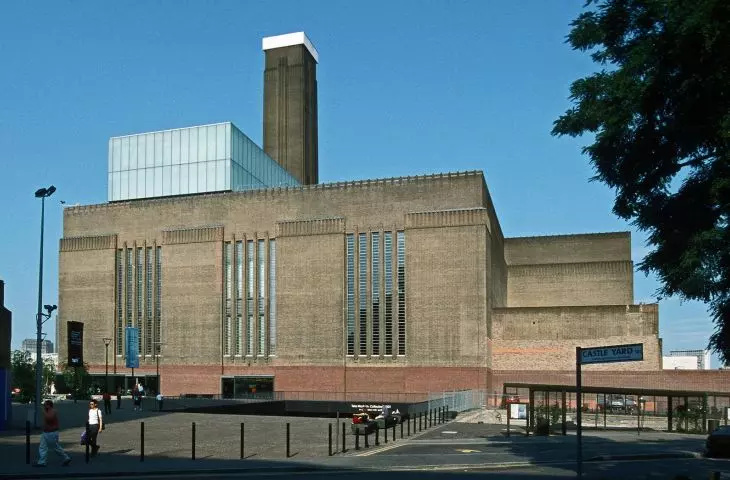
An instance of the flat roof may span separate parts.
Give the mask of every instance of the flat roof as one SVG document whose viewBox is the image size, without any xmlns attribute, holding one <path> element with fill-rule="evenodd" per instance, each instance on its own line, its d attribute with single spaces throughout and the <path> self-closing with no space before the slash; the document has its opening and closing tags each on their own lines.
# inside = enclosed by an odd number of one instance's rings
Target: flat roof
<svg viewBox="0 0 730 480">
<path fill-rule="evenodd" d="M 319 56 L 317 51 L 304 32 L 296 32 L 276 36 L 264 37 L 262 41 L 262 50 L 266 51 L 267 50 L 279 48 L 296 45 L 304 45 L 317 63 L 319 63 Z"/>
<path fill-rule="evenodd" d="M 694 391 L 690 390 L 646 389 L 648 388 L 614 387 L 603 387 L 581 386 L 582 394 L 591 393 L 620 394 L 637 395 L 642 396 L 693 397 L 706 395 L 711 396 L 730 397 L 730 393 L 726 392 L 715 392 L 699 390 Z M 534 391 L 543 392 L 576 392 L 576 385 L 538 384 L 504 382 L 504 388 L 526 388 Z"/>
</svg>

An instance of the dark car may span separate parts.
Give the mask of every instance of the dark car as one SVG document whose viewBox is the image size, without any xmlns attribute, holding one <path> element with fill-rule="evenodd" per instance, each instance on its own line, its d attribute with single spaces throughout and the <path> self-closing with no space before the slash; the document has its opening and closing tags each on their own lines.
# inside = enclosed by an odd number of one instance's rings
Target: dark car
<svg viewBox="0 0 730 480">
<path fill-rule="evenodd" d="M 717 428 L 708 435 L 706 442 L 706 453 L 708 457 L 721 457 L 730 456 L 730 426 L 722 426 Z"/>
</svg>

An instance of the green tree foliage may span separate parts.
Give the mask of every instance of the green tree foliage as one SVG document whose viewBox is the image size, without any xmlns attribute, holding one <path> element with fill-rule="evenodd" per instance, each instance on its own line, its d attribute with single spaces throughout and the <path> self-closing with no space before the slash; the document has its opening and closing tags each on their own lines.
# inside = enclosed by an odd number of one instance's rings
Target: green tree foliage
<svg viewBox="0 0 730 480">
<path fill-rule="evenodd" d="M 61 371 L 65 385 L 69 388 L 75 400 L 76 399 L 80 399 L 87 398 L 87 394 L 84 389 L 84 387 L 88 382 L 89 377 L 88 368 L 88 364 L 84 362 L 82 366 L 76 367 L 65 365 L 62 366 Z"/>
<path fill-rule="evenodd" d="M 583 149 L 594 168 L 595 178 L 616 190 L 614 213 L 646 232 L 652 250 L 638 266 L 643 272 L 656 274 L 662 285 L 656 295 L 698 300 L 708 304 L 716 327 L 709 344 L 725 361 L 730 361 L 730 231 L 728 223 L 730 212 L 730 0 L 605 0 L 587 2 L 586 9 L 572 24 L 568 42 L 575 50 L 589 53 L 600 70 L 573 83 L 570 90 L 571 108 L 555 121 L 553 135 L 579 136 L 588 133 L 593 135 L 593 142 Z"/>
<path fill-rule="evenodd" d="M 11 363 L 12 383 L 12 388 L 20 388 L 19 400 L 25 402 L 35 399 L 35 380 L 36 362 L 33 361 L 29 352 L 17 350 L 12 353 Z M 49 391 L 51 382 L 55 380 L 55 369 L 53 364 L 49 362 L 43 362 L 42 387 L 42 392 L 45 396 Z"/>
</svg>

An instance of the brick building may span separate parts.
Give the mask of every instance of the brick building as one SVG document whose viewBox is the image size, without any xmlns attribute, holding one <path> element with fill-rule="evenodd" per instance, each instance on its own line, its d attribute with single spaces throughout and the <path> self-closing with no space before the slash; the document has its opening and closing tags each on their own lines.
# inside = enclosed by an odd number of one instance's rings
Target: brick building
<svg viewBox="0 0 730 480">
<path fill-rule="evenodd" d="M 233 395 L 260 390 L 337 393 L 372 392 L 420 393 L 453 389 L 482 388 L 499 391 L 503 383 L 541 377 L 559 379 L 574 366 L 575 347 L 625 343 L 644 343 L 644 362 L 585 367 L 588 378 L 621 378 L 621 370 L 649 376 L 662 369 L 657 305 L 634 305 L 630 233 L 624 232 L 505 239 L 482 172 L 468 172 L 326 184 L 317 184 L 316 51 L 303 33 L 265 39 L 264 152 L 230 123 L 113 138 L 109 150 L 109 203 L 65 208 L 60 246 L 58 331 L 60 359 L 66 359 L 66 321 L 85 322 L 84 357 L 96 375 L 105 372 L 104 338 L 111 338 L 109 372 L 131 378 L 131 371 L 125 367 L 125 326 L 139 327 L 138 367 L 133 374 L 160 380 L 165 394 L 206 393 Z"/>
</svg>

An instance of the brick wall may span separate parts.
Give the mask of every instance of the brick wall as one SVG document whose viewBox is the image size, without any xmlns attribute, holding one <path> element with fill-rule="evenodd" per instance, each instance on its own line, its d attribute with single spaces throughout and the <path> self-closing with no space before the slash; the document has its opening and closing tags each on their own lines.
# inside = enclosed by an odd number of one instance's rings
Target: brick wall
<svg viewBox="0 0 730 480">
<path fill-rule="evenodd" d="M 614 232 L 608 233 L 564 235 L 529 237 L 514 237 L 505 239 L 505 257 L 508 265 L 526 265 L 564 263 L 579 263 L 625 261 L 631 261 L 631 241 L 630 232 Z"/>
</svg>

